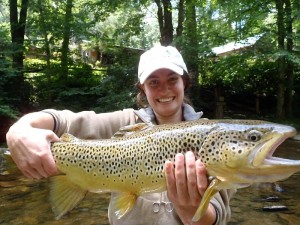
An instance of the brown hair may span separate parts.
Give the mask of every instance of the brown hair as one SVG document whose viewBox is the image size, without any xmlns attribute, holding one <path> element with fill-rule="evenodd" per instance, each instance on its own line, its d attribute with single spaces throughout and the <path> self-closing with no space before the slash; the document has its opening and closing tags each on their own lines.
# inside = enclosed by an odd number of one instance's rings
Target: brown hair
<svg viewBox="0 0 300 225">
<path fill-rule="evenodd" d="M 138 107 L 145 108 L 149 106 L 149 104 L 147 100 L 146 96 L 143 90 L 139 81 L 135 84 L 135 86 L 138 91 L 138 93 L 136 97 L 136 102 Z M 184 99 L 184 103 L 190 104 L 191 106 L 191 102 L 187 95 L 187 91 L 190 85 L 190 78 L 189 76 L 185 71 L 184 74 L 181 76 L 183 80 L 185 86 L 184 90 L 185 92 Z"/>
</svg>

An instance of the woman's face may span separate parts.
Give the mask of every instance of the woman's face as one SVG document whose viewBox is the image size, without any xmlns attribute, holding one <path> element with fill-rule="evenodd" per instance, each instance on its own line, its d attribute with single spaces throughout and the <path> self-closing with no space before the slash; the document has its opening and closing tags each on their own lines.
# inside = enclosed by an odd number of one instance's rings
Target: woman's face
<svg viewBox="0 0 300 225">
<path fill-rule="evenodd" d="M 162 117 L 167 118 L 165 117 L 179 116 L 180 113 L 180 118 L 182 118 L 182 107 L 184 96 L 184 83 L 182 77 L 170 70 L 166 69 L 159 69 L 150 75 L 147 79 L 142 86 L 142 90 L 143 89 L 149 104 L 154 111 L 157 117 Z"/>
</svg>

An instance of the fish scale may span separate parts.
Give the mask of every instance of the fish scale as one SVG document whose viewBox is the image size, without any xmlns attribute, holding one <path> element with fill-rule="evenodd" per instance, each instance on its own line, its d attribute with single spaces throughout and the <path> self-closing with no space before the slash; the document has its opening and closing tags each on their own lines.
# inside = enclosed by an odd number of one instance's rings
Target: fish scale
<svg viewBox="0 0 300 225">
<path fill-rule="evenodd" d="M 286 139 L 296 134 L 296 130 L 292 127 L 263 121 L 249 120 L 213 120 L 201 119 L 196 121 L 160 125 L 144 124 L 130 125 L 120 129 L 111 139 L 97 140 L 81 140 L 69 134 L 62 135 L 60 142 L 52 143 L 52 152 L 60 175 L 53 177 L 51 186 L 50 199 L 55 215 L 59 218 L 76 206 L 88 191 L 93 192 L 121 192 L 120 197 L 113 203 L 116 215 L 120 218 L 132 209 L 138 196 L 153 192 L 161 192 L 166 190 L 166 184 L 164 172 L 164 165 L 167 160 L 174 162 L 175 155 L 180 152 L 193 151 L 197 159 L 201 159 L 213 180 L 205 193 L 193 220 L 198 221 L 207 209 L 210 200 L 220 189 L 234 189 L 244 187 L 257 182 L 273 182 L 283 179 L 300 170 L 300 161 L 280 159 L 272 157 L 275 148 Z M 62 199 L 61 192 L 63 192 L 66 200 Z"/>
</svg>

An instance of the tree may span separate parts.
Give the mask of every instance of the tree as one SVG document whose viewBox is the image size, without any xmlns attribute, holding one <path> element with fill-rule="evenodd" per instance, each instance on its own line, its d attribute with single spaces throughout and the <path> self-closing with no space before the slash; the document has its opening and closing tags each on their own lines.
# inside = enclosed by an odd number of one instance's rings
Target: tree
<svg viewBox="0 0 300 225">
<path fill-rule="evenodd" d="M 52 103 L 51 86 L 51 82 L 52 84 L 51 77 L 51 61 L 50 63 L 51 57 L 51 53 L 49 36 L 49 32 L 47 28 L 47 24 L 45 16 L 46 14 L 45 9 L 47 8 L 45 2 L 46 1 L 40 0 L 37 1 L 37 6 L 39 14 L 39 22 L 41 31 L 44 41 L 44 48 L 46 55 L 46 65 L 45 72 L 47 79 L 47 104 L 45 105 L 50 105 L 51 101 Z"/>
<path fill-rule="evenodd" d="M 278 65 L 278 80 L 277 103 L 277 109 L 276 114 L 278 118 L 283 118 L 287 116 L 291 117 L 293 109 L 292 108 L 292 104 L 294 84 L 294 60 L 292 60 L 293 56 L 293 24 L 292 9 L 292 5 L 290 0 L 276 0 L 277 18 L 277 33 L 278 53 L 278 57 L 277 61 Z"/>
<path fill-rule="evenodd" d="M 180 44 L 180 40 L 183 34 L 183 25 L 185 16 L 184 11 L 184 2 L 186 1 L 182 0 L 179 0 L 178 7 L 178 22 L 177 22 L 178 24 L 176 30 L 176 46 L 179 50 L 180 49 L 183 47 Z"/>
<path fill-rule="evenodd" d="M 69 46 L 71 34 L 71 24 L 73 16 L 72 13 L 73 4 L 73 0 L 67 0 L 66 4 L 65 13 L 65 19 L 63 27 L 64 27 L 63 36 L 63 40 L 61 50 L 61 70 L 60 77 L 62 80 L 66 80 L 68 76 L 68 72 Z"/>
<path fill-rule="evenodd" d="M 28 5 L 29 0 L 22 0 L 21 3 L 21 7 L 19 16 L 18 14 L 18 1 L 16 0 L 11 0 L 9 1 L 10 9 L 10 15 L 11 35 L 11 39 L 13 46 L 15 46 L 13 57 L 14 67 L 21 69 L 23 69 L 24 49 L 23 47 L 24 43 L 24 39 L 26 24 Z"/>
<path fill-rule="evenodd" d="M 113 46 L 120 46 L 126 49 L 134 48 L 135 54 L 140 54 L 139 49 L 148 48 L 160 39 L 162 45 L 175 45 L 183 54 L 192 78 L 191 89 L 194 105 L 198 109 L 206 104 L 202 99 L 211 102 L 214 95 L 200 96 L 203 92 L 198 86 L 200 82 L 210 89 L 219 90 L 215 93 L 225 93 L 227 98 L 234 94 L 254 92 L 258 93 L 262 90 L 274 99 L 278 96 L 278 109 L 282 110 L 282 115 L 291 116 L 293 99 L 298 94 L 299 60 L 296 49 L 300 47 L 297 32 L 300 26 L 299 19 L 299 1 L 295 0 L 256 1 L 246 0 L 214 0 L 210 1 L 198 0 L 179 0 L 175 1 L 165 0 L 118 1 L 100 0 L 67 0 L 63 1 L 43 0 L 5 0 L 10 7 L 1 4 L 0 9 L 6 8 L 11 10 L 11 34 L 13 46 L 17 46 L 11 55 L 10 46 L 6 45 L 4 57 L 0 64 L 4 65 L 4 71 L 12 65 L 6 66 L 13 61 L 15 70 L 1 73 L 1 80 L 6 82 L 1 85 L 1 90 L 14 90 L 11 94 L 7 92 L 4 96 L 9 96 L 21 102 L 26 104 L 25 97 L 21 92 L 20 83 L 29 80 L 33 90 L 31 98 L 40 106 L 46 102 L 64 105 L 65 99 L 83 99 L 87 96 L 92 96 L 96 99 L 101 86 L 95 93 L 89 89 L 95 86 L 94 81 L 99 80 L 110 83 L 119 82 L 119 77 L 124 77 L 122 70 L 127 71 L 126 76 L 134 76 L 135 68 L 131 65 L 129 69 L 124 64 L 118 65 L 115 61 L 117 57 Z M 269 42 L 264 42 L 263 47 L 252 55 L 239 54 L 216 61 L 211 60 L 211 48 L 251 37 L 258 34 L 263 34 L 269 38 Z M 82 58 L 80 49 L 75 47 L 84 42 L 89 44 L 81 45 L 83 50 L 94 48 L 101 51 L 98 56 L 107 54 L 114 63 L 116 68 L 99 68 L 102 64 L 87 65 Z M 28 46 L 33 46 L 40 51 L 40 57 L 33 59 L 27 58 L 23 63 L 24 49 L 32 50 Z M 109 99 L 109 93 L 101 91 L 101 99 Z M 94 76 L 95 69 L 101 71 L 101 75 Z M 121 83 L 109 87 L 120 89 Z M 281 10 L 282 16 L 277 17 L 277 8 Z M 249 77 L 254 77 L 257 82 L 255 86 Z M 281 76 L 281 82 L 274 82 L 275 78 L 279 81 L 277 74 Z M 78 108 L 87 105 L 77 104 Z M 151 20 L 144 20 L 152 15 Z M 282 29 L 277 29 L 280 22 Z M 26 39 L 22 35 L 26 31 Z M 113 69 L 117 69 L 118 77 Z M 277 86 L 271 88 L 265 86 Z M 280 1 L 279 6 L 275 4 Z M 276 67 L 274 61 L 278 62 Z M 82 88 L 85 84 L 86 89 Z M 35 74 L 30 72 L 34 70 Z"/>
<path fill-rule="evenodd" d="M 286 69 L 287 79 L 287 84 L 286 105 L 286 113 L 288 117 L 292 117 L 293 115 L 293 102 L 294 82 L 294 64 L 291 55 L 293 54 L 294 43 L 293 38 L 293 23 L 292 8 L 291 1 L 289 0 L 285 0 L 285 5 L 286 5 L 285 9 L 286 21 L 286 47 L 287 51 L 290 56 L 290 57 L 287 58 L 287 65 Z"/>
<path fill-rule="evenodd" d="M 196 107 L 199 107 L 198 97 L 199 95 L 199 79 L 198 81 L 199 73 L 199 35 L 197 31 L 196 5 L 196 0 L 186 0 L 186 10 L 185 33 L 184 54 L 188 68 L 189 68 L 189 74 L 191 78 L 191 86 L 190 90 L 192 99 L 193 102 Z"/>
<path fill-rule="evenodd" d="M 282 118 L 284 116 L 283 105 L 284 107 L 284 103 L 285 83 L 284 85 L 285 77 L 285 65 L 286 67 L 285 60 L 284 49 L 285 49 L 284 45 L 285 37 L 284 16 L 284 0 L 276 0 L 277 18 L 277 23 L 278 33 L 277 40 L 278 44 L 279 56 L 277 60 L 278 68 L 278 80 L 277 101 L 277 108 L 276 112 L 278 118 Z"/>
<path fill-rule="evenodd" d="M 160 39 L 161 44 L 165 46 L 170 45 L 173 41 L 173 32 L 172 13 L 172 8 L 171 1 L 169 0 L 155 0 L 155 2 L 157 6 L 157 12 L 158 20 L 161 36 L 161 41 Z"/>
<path fill-rule="evenodd" d="M 12 49 L 13 68 L 16 68 L 14 75 L 9 78 L 11 78 L 9 82 L 11 85 L 12 90 L 14 90 L 13 96 L 18 96 L 19 100 L 15 104 L 15 106 L 21 107 L 21 105 L 27 104 L 29 99 L 26 83 L 24 80 L 23 70 L 24 64 L 23 66 L 24 54 L 24 41 L 25 31 L 27 19 L 27 12 L 28 8 L 29 0 L 21 0 L 20 13 L 18 14 L 18 0 L 9 0 L 10 16 L 11 37 Z"/>
</svg>

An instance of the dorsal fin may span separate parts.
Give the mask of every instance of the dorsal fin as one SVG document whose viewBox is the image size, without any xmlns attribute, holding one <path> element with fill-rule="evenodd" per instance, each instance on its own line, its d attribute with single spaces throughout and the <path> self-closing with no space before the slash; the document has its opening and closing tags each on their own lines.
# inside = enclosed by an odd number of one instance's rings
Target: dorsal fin
<svg viewBox="0 0 300 225">
<path fill-rule="evenodd" d="M 68 133 L 65 133 L 60 137 L 61 141 L 66 142 L 75 142 L 79 140 L 74 136 Z"/>
<path fill-rule="evenodd" d="M 128 136 L 137 132 L 144 131 L 150 129 L 154 126 L 153 125 L 152 123 L 137 123 L 137 124 L 125 126 L 120 128 L 120 130 L 115 133 L 112 138 L 120 138 L 126 136 Z"/>
</svg>

